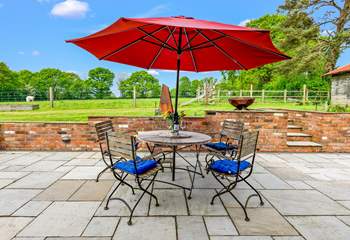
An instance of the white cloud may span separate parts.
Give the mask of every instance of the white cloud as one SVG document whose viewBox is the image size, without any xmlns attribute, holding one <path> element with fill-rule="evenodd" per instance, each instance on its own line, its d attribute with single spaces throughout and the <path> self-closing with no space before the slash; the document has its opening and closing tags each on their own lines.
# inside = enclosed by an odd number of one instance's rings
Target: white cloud
<svg viewBox="0 0 350 240">
<path fill-rule="evenodd" d="M 50 13 L 54 16 L 68 18 L 82 18 L 86 16 L 86 14 L 89 10 L 89 4 L 86 2 L 78 0 L 65 0 L 65 1 L 55 4 Z"/>
<path fill-rule="evenodd" d="M 152 74 L 150 75 L 155 76 L 159 75 L 159 72 L 155 70 L 154 70 L 150 69 L 152 70 L 147 70 L 147 73 Z"/>
<path fill-rule="evenodd" d="M 39 56 L 41 53 L 37 50 L 33 50 L 32 52 L 32 56 Z"/>
<path fill-rule="evenodd" d="M 247 26 L 247 24 L 252 20 L 250 19 L 246 19 L 242 21 L 239 23 L 239 26 Z"/>
<path fill-rule="evenodd" d="M 143 13 L 137 15 L 134 17 L 142 18 L 153 17 L 158 16 L 165 12 L 165 11 L 169 10 L 169 9 L 168 5 L 164 4 L 160 4 L 155 6 Z"/>
<path fill-rule="evenodd" d="M 16 52 L 20 55 L 24 55 L 25 53 L 22 51 L 21 51 Z"/>
</svg>

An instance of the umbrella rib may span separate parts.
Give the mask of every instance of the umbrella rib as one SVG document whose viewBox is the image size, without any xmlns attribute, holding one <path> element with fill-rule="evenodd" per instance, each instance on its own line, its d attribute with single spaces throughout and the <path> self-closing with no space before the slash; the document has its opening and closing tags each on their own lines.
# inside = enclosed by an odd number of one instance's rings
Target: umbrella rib
<svg viewBox="0 0 350 240">
<path fill-rule="evenodd" d="M 189 45 L 194 39 L 195 38 L 199 35 L 199 32 L 196 32 L 188 42 L 188 43 L 183 46 L 186 47 L 184 46 Z M 183 51 L 188 48 L 188 47 L 184 48 L 183 47 Z"/>
<path fill-rule="evenodd" d="M 163 47 L 171 51 L 172 51 L 172 49 L 168 47 L 163 45 L 163 44 L 156 43 L 145 39 L 142 39 L 142 41 L 155 45 L 161 47 Z"/>
<path fill-rule="evenodd" d="M 129 43 L 128 43 L 125 45 L 105 55 L 98 59 L 101 60 L 102 60 L 115 54 L 133 45 L 147 37 L 147 35 L 143 36 Z M 163 26 L 153 31 L 152 34 L 160 31 L 164 29 L 165 27 Z"/>
<path fill-rule="evenodd" d="M 159 49 L 157 53 L 148 67 L 148 69 L 150 69 L 158 58 L 160 54 L 164 48 L 164 43 Z M 166 42 L 165 40 L 166 44 L 169 40 L 172 34 L 172 32 L 170 32 L 168 36 Z M 173 32 L 174 32 L 176 28 L 174 28 Z M 170 30 L 169 27 L 168 29 Z"/>
<path fill-rule="evenodd" d="M 149 33 L 146 31 L 140 28 L 136 28 L 145 34 L 149 37 L 155 39 L 157 41 L 158 41 L 174 51 L 177 51 L 177 49 L 176 49 L 170 45 L 166 43 L 160 39 L 156 37 L 153 35 L 151 35 L 155 33 Z M 166 26 L 163 27 L 166 28 Z"/>
<path fill-rule="evenodd" d="M 177 42 L 173 33 L 175 32 L 176 28 L 175 26 L 173 31 L 170 30 L 169 26 L 167 26 L 168 31 L 170 32 L 176 46 L 177 46 Z"/>
<path fill-rule="evenodd" d="M 184 28 L 184 32 L 187 40 L 188 42 L 188 46 L 189 44 L 190 49 L 189 51 L 192 59 L 193 65 L 195 69 L 196 72 L 198 72 L 197 67 L 196 61 L 195 59 L 194 52 L 192 52 L 191 47 L 191 43 L 190 45 L 188 35 L 186 29 L 187 28 Z"/>
<path fill-rule="evenodd" d="M 213 42 L 226 37 L 227 36 L 222 36 L 221 34 L 221 36 L 214 38 L 209 41 L 208 40 L 204 42 L 200 43 L 196 45 L 190 46 L 182 50 L 184 51 L 191 50 L 191 49 L 194 50 L 203 48 L 203 47 L 204 45 L 204 49 L 205 48 L 204 44 L 205 45 L 209 43 Z M 207 45 L 206 47 L 208 47 Z"/>
<path fill-rule="evenodd" d="M 197 30 L 202 36 L 212 43 L 215 47 L 216 48 L 221 52 L 228 58 L 236 64 L 238 65 L 245 70 L 246 70 L 248 69 L 237 60 L 228 53 L 218 45 L 214 42 L 211 41 L 210 38 L 209 38 L 203 33 L 199 30 Z"/>
<path fill-rule="evenodd" d="M 217 30 L 212 30 L 214 29 L 210 30 L 213 31 L 229 38 L 233 40 L 237 41 L 241 43 L 260 50 L 276 55 L 281 57 L 285 57 L 289 59 L 290 59 L 290 57 L 286 55 L 278 53 L 268 49 L 263 48 L 254 44 L 250 43 L 246 41 L 244 41 L 236 37 L 234 37 L 230 35 L 224 33 L 224 32 Z"/>
</svg>

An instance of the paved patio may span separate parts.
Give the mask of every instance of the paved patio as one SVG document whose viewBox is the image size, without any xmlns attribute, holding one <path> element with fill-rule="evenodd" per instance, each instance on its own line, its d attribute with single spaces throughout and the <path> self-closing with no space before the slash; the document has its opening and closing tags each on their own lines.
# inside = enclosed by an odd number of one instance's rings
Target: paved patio
<svg viewBox="0 0 350 240">
<path fill-rule="evenodd" d="M 192 200 L 186 200 L 184 191 L 161 184 L 155 184 L 155 193 L 160 201 L 160 206 L 156 207 L 149 197 L 145 197 L 137 209 L 133 227 L 127 225 L 127 209 L 118 202 L 112 201 L 107 212 L 103 207 L 106 196 L 115 182 L 110 174 L 105 174 L 98 184 L 94 180 L 97 174 L 104 166 L 99 153 L 90 152 L 0 152 L 0 240 L 13 239 L 21 240 L 64 239 L 110 240 L 147 239 L 232 240 L 299 240 L 303 239 L 318 240 L 350 240 L 350 154 L 292 154 L 280 153 L 272 154 L 262 153 L 258 154 L 256 167 L 251 182 L 264 196 L 266 204 L 262 207 L 258 206 L 258 201 L 254 200 L 250 202 L 248 211 L 251 221 L 245 223 L 243 212 L 229 196 L 224 196 L 212 206 L 208 203 L 219 186 L 209 174 L 203 179 L 197 177 Z M 251 191 L 242 183 L 234 193 L 243 200 Z M 131 195 L 128 188 L 123 187 L 116 193 L 130 201 L 135 201 L 135 196 Z M 178 172 L 176 182 L 189 185 L 188 173 Z M 159 178 L 170 180 L 170 172 L 159 174 Z"/>
</svg>

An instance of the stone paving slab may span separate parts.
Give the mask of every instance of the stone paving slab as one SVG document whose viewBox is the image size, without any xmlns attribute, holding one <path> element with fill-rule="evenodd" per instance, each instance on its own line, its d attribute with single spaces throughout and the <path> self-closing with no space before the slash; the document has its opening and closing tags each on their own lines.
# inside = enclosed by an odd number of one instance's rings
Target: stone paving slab
<svg viewBox="0 0 350 240">
<path fill-rule="evenodd" d="M 217 235 L 238 235 L 238 233 L 232 221 L 229 217 L 212 216 L 210 217 L 204 217 L 205 223 L 207 227 L 208 233 L 210 236 Z"/>
<path fill-rule="evenodd" d="M 0 179 L 0 189 L 5 187 L 14 182 L 16 180 L 12 179 Z"/>
<path fill-rule="evenodd" d="M 52 184 L 60 178 L 63 174 L 64 173 L 56 172 L 33 172 L 28 175 L 15 182 L 7 187 L 8 188 L 29 189 L 41 189 L 49 187 Z"/>
<path fill-rule="evenodd" d="M 341 240 L 348 240 L 350 235 L 350 228 L 338 219 L 332 216 L 308 216 L 306 217 L 289 217 L 287 218 L 290 223 L 293 224 L 296 229 L 308 240 L 328 240 L 332 239 Z"/>
<path fill-rule="evenodd" d="M 90 181 L 87 181 L 71 196 L 69 200 L 74 201 L 102 201 L 110 190 L 114 183 L 114 181 L 112 180 L 101 180 L 97 182 L 93 180 L 88 180 Z"/>
<path fill-rule="evenodd" d="M 273 238 L 269 236 L 213 236 L 209 239 L 214 240 L 273 240 Z"/>
<path fill-rule="evenodd" d="M 192 199 L 188 201 L 188 204 L 190 215 L 204 215 L 213 216 L 217 215 L 221 216 L 223 215 L 227 215 L 227 213 L 220 199 L 216 199 L 216 200 L 212 206 L 210 203 L 211 199 L 216 193 L 217 192 L 211 189 L 194 189 L 192 195 Z"/>
<path fill-rule="evenodd" d="M 262 193 L 270 202 L 277 209 L 284 215 L 337 215 L 350 214 L 349 210 L 348 210 L 341 205 L 322 194 L 314 190 L 263 190 Z"/>
<path fill-rule="evenodd" d="M 113 236 L 114 232 L 117 227 L 118 222 L 119 224 L 120 218 L 118 217 L 93 217 L 83 234 L 83 236 L 92 236 L 90 237 L 98 236 L 102 236 L 100 237 L 107 236 Z"/>
<path fill-rule="evenodd" d="M 109 204 L 109 209 L 107 210 L 104 209 L 105 205 L 105 200 L 100 206 L 95 214 L 95 216 L 128 216 L 130 213 L 128 209 L 121 201 L 115 200 L 111 200 Z M 114 194 L 113 196 L 116 197 L 123 198 L 132 207 L 135 205 L 140 196 L 141 196 L 142 192 L 136 189 L 135 192 L 135 196 L 134 194 L 133 196 L 130 188 L 125 186 L 121 186 Z M 140 202 L 137 208 L 135 209 L 134 216 L 148 216 L 150 196 L 146 195 L 145 195 Z M 113 187 L 111 190 L 112 191 Z"/>
<path fill-rule="evenodd" d="M 245 221 L 243 210 L 239 208 L 229 208 L 228 211 L 230 215 L 238 230 L 239 234 L 244 235 L 276 235 L 280 236 L 285 235 L 299 235 L 292 226 L 275 210 L 271 208 L 249 208 L 248 212 L 250 220 L 249 222 Z"/>
<path fill-rule="evenodd" d="M 19 234 L 19 236 L 27 236 L 31 237 L 44 236 L 80 236 L 88 224 L 100 203 L 98 202 L 55 202 L 50 206 L 40 215 L 23 230 Z"/>
<path fill-rule="evenodd" d="M 26 217 L 4 217 L 0 218 L 0 236 L 1 240 L 10 240 L 32 220 L 32 218 Z"/>
<path fill-rule="evenodd" d="M 12 215 L 14 216 L 37 216 L 49 206 L 52 202 L 50 201 L 30 201 L 27 203 L 19 209 Z"/>
<path fill-rule="evenodd" d="M 306 181 L 306 183 L 326 195 L 332 199 L 337 200 L 350 200 L 350 181 L 346 182 L 342 181 L 323 182 L 319 181 Z"/>
<path fill-rule="evenodd" d="M 117 229 L 115 234 L 112 240 L 137 240 L 135 239 L 152 240 L 158 239 L 167 240 L 176 240 L 176 232 L 175 217 L 135 217 L 133 220 L 133 226 L 131 227 L 127 224 L 128 218 L 123 217 L 121 220 L 120 225 Z M 133 230 L 133 228 L 137 228 L 137 230 Z"/>
<path fill-rule="evenodd" d="M 196 176 L 192 199 L 188 201 L 183 190 L 169 185 L 157 183 L 154 186 L 154 194 L 159 198 L 160 206 L 156 207 L 153 199 L 146 195 L 136 209 L 132 227 L 127 224 L 129 211 L 120 201 L 111 200 L 108 211 L 104 209 L 106 199 L 108 195 L 118 183 L 110 172 L 103 174 L 100 182 L 96 183 L 95 179 L 99 171 L 105 167 L 99 152 L 0 152 L 0 236 L 1 240 L 6 225 L 6 234 L 10 233 L 11 238 L 19 240 L 88 240 L 141 239 L 242 240 L 292 240 L 321 239 L 326 236 L 330 239 L 341 239 L 350 230 L 350 201 L 349 197 L 350 169 L 350 154 L 335 154 L 261 153 L 257 155 L 254 171 L 249 181 L 263 195 L 265 205 L 260 207 L 258 198 L 250 198 L 248 211 L 250 222 L 245 222 L 243 211 L 230 195 L 223 195 L 216 199 L 214 205 L 210 205 L 210 199 L 222 188 L 210 174 L 203 178 Z M 114 197 L 121 197 L 133 206 L 142 192 L 136 189 L 136 195 L 132 195 L 130 188 L 124 185 L 115 193 Z M 249 194 L 253 192 L 247 184 L 239 183 L 232 193 L 244 203 Z M 189 174 L 178 170 L 175 183 L 190 186 Z M 171 171 L 167 168 L 164 173 L 159 171 L 158 178 L 167 181 L 171 180 Z M 134 178 L 129 176 L 127 181 L 137 188 Z M 193 153 L 183 153 L 194 163 Z M 179 160 L 177 166 L 185 166 L 187 162 Z M 28 219 L 27 223 L 22 222 L 15 223 L 16 219 Z M 205 154 L 201 154 L 200 159 L 204 165 Z M 332 232 L 334 228 L 337 233 L 332 235 L 323 232 Z M 333 165 L 335 160 L 339 165 Z M 1 221 L 5 221 L 4 227 Z"/>
<path fill-rule="evenodd" d="M 66 162 L 64 161 L 50 161 L 43 160 L 36 162 L 33 164 L 22 169 L 24 170 L 21 171 L 50 171 L 54 170 Z"/>
<path fill-rule="evenodd" d="M 152 215 L 156 215 L 158 216 L 163 215 L 167 216 L 168 215 L 172 216 L 177 215 L 188 215 L 188 213 L 186 205 L 186 199 L 184 191 L 181 189 L 161 189 L 159 190 L 157 189 L 152 192 L 157 196 L 160 206 L 155 206 L 155 200 L 151 199 L 150 209 L 149 214 Z"/>
<path fill-rule="evenodd" d="M 27 202 L 33 198 L 39 193 L 40 193 L 40 190 L 22 189 L 3 189 L 1 190 L 0 191 L 0 216 L 8 216 L 10 215 Z"/>
<path fill-rule="evenodd" d="M 178 240 L 189 240 L 187 239 L 196 240 L 209 240 L 209 238 L 207 234 L 206 227 L 204 222 L 202 216 L 178 216 L 176 219 L 177 224 Z"/>
<path fill-rule="evenodd" d="M 99 172 L 103 170 L 105 168 L 102 166 L 98 167 L 92 166 L 79 166 L 77 167 L 76 167 L 64 176 L 62 179 L 66 179 L 79 180 L 79 179 L 84 180 L 95 180 Z"/>
<path fill-rule="evenodd" d="M 84 183 L 84 181 L 78 180 L 75 181 L 71 180 L 60 180 L 58 181 L 57 181 L 52 185 L 48 188 L 39 194 L 35 199 L 35 200 L 56 201 L 62 201 L 66 200 L 72 196 L 72 194 L 76 192 L 80 186 Z"/>
</svg>

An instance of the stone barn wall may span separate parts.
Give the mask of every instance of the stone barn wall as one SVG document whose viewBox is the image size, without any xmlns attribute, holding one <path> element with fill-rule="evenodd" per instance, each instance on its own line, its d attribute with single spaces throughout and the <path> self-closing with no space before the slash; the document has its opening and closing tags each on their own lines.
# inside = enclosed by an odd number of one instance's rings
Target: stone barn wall
<svg viewBox="0 0 350 240">
<path fill-rule="evenodd" d="M 332 79 L 331 100 L 332 104 L 335 105 L 350 105 L 350 73 L 347 73 L 333 76 Z"/>
</svg>

